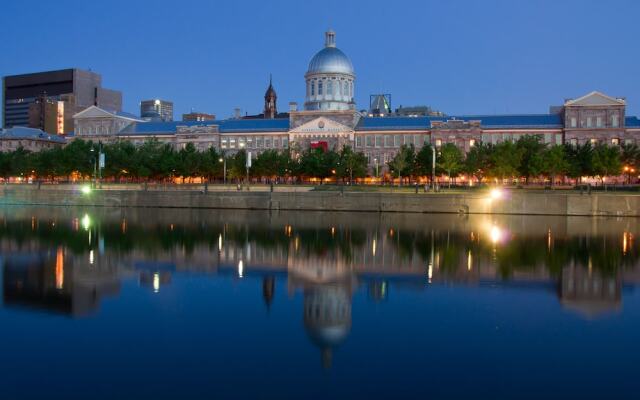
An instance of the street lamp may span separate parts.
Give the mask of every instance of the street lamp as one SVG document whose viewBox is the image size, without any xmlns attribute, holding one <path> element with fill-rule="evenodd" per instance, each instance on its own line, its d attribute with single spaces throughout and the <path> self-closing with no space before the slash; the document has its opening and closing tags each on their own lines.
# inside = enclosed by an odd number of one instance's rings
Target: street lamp
<svg viewBox="0 0 640 400">
<path fill-rule="evenodd" d="M 378 158 L 374 158 L 375 169 L 375 173 L 376 179 L 377 180 L 379 176 L 379 171 Z"/>
<path fill-rule="evenodd" d="M 221 163 L 223 163 L 223 184 L 226 185 L 226 158 L 221 157 L 218 161 Z"/>
</svg>

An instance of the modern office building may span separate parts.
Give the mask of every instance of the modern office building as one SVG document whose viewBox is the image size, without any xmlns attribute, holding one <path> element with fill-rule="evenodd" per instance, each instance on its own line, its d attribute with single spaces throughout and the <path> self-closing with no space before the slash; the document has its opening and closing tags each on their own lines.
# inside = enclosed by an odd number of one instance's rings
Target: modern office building
<svg viewBox="0 0 640 400">
<path fill-rule="evenodd" d="M 39 98 L 44 96 L 51 101 L 62 101 L 64 114 L 62 132 L 68 133 L 73 131 L 73 115 L 90 106 L 95 105 L 108 110 L 121 111 L 122 105 L 122 92 L 103 88 L 101 75 L 94 72 L 77 69 L 60 70 L 9 76 L 3 77 L 3 127 L 24 126 L 29 126 L 29 108 Z"/>
<path fill-rule="evenodd" d="M 539 135 L 546 145 L 563 144 L 605 143 L 609 145 L 640 144 L 640 118 L 626 115 L 626 103 L 624 99 L 611 97 L 595 91 L 565 103 L 546 114 L 488 115 L 461 115 L 445 116 L 426 107 L 404 108 L 387 115 L 391 107 L 384 95 L 374 98 L 378 117 L 356 110 L 354 99 L 355 72 L 349 58 L 336 47 L 335 32 L 326 33 L 326 46 L 312 58 L 304 78 L 306 85 L 301 94 L 307 95 L 304 110 L 298 110 L 295 102 L 290 104 L 289 113 L 277 114 L 275 90 L 271 84 L 265 95 L 265 112 L 259 115 L 221 120 L 166 122 L 132 122 L 120 131 L 98 137 L 92 132 L 91 139 L 104 141 L 124 139 L 139 144 L 152 137 L 180 148 L 191 142 L 199 149 L 215 147 L 222 151 L 231 152 L 246 148 L 256 154 L 267 149 L 280 149 L 291 148 L 294 153 L 312 147 L 339 149 L 346 144 L 367 156 L 372 172 L 375 165 L 380 167 L 382 171 L 403 145 L 411 145 L 418 149 L 427 144 L 438 147 L 451 142 L 466 152 L 479 143 L 496 143 L 516 140 L 524 135 Z"/>
<path fill-rule="evenodd" d="M 64 134 L 64 101 L 52 99 L 43 94 L 36 98 L 35 102 L 30 105 L 28 110 L 29 118 L 28 127 L 42 130 L 50 134 L 60 135 Z"/>
<path fill-rule="evenodd" d="M 164 122 L 169 122 L 173 121 L 173 102 L 168 101 L 159 99 L 154 99 L 150 100 L 145 100 L 140 103 L 140 115 L 142 119 L 147 121 Z"/>
<path fill-rule="evenodd" d="M 191 113 L 185 114 L 182 115 L 182 121 L 212 121 L 216 119 L 216 116 L 213 114 L 204 113 L 200 112 L 196 112 L 192 111 Z"/>
</svg>

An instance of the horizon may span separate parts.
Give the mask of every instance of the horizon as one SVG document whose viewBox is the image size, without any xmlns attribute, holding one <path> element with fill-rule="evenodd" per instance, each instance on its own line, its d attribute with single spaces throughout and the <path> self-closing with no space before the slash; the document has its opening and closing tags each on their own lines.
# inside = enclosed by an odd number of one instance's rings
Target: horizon
<svg viewBox="0 0 640 400">
<path fill-rule="evenodd" d="M 218 120 L 230 117 L 236 107 L 251 115 L 262 112 L 264 94 L 272 74 L 280 112 L 287 112 L 289 102 L 304 103 L 304 76 L 309 60 L 323 47 L 325 30 L 335 30 L 337 46 L 352 60 L 356 75 L 355 89 L 357 110 L 367 109 L 369 94 L 391 93 L 392 107 L 426 105 L 450 115 L 547 114 L 550 106 L 560 105 L 568 98 L 577 98 L 593 91 L 627 99 L 627 116 L 640 115 L 640 86 L 633 66 L 639 60 L 624 38 L 640 37 L 640 27 L 633 22 L 640 5 L 630 0 L 615 0 L 616 7 L 593 1 L 566 1 L 561 4 L 548 0 L 516 5 L 504 0 L 485 2 L 462 1 L 451 4 L 441 1 L 406 1 L 390 9 L 381 2 L 362 2 L 345 4 L 329 0 L 324 8 L 287 1 L 266 4 L 251 1 L 241 5 L 188 1 L 175 5 L 168 0 L 130 4 L 117 0 L 106 7 L 71 0 L 29 8 L 24 4 L 5 4 L 11 18 L 0 29 L 11 40 L 4 52 L 21 56 L 0 59 L 0 76 L 4 76 L 70 68 L 89 69 L 102 75 L 104 87 L 123 92 L 123 111 L 139 115 L 139 101 L 158 98 L 174 102 L 174 120 L 191 110 L 215 114 Z M 71 22 L 46 37 L 39 29 L 24 30 L 24 23 L 29 17 L 35 27 L 59 18 Z M 424 36 L 428 42 L 418 45 L 410 39 Z M 74 18 L 67 18 L 70 8 L 78 11 Z M 432 15 L 443 15 L 451 18 L 436 18 Z M 353 21 L 369 21 L 362 25 Z M 161 35 L 152 36 L 160 28 Z"/>
</svg>

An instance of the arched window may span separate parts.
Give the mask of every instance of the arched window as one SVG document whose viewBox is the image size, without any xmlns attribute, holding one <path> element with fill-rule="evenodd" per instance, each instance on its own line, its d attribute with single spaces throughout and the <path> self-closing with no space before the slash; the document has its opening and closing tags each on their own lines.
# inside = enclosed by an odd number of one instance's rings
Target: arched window
<svg viewBox="0 0 640 400">
<path fill-rule="evenodd" d="M 343 92 L 344 96 L 348 96 L 349 95 L 348 86 L 348 82 L 345 81 L 344 83 Z"/>
<path fill-rule="evenodd" d="M 318 84 L 318 95 L 322 95 L 323 93 L 323 83 L 321 80 Z"/>
<path fill-rule="evenodd" d="M 315 96 L 315 82 L 311 82 L 311 96 Z"/>
<path fill-rule="evenodd" d="M 333 83 L 332 81 L 328 81 L 327 84 L 327 95 L 332 95 L 333 93 Z"/>
</svg>

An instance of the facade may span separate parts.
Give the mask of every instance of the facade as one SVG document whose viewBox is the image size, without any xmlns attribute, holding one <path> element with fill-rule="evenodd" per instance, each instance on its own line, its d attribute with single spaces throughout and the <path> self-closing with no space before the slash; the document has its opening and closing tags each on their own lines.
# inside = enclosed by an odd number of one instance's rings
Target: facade
<svg viewBox="0 0 640 400">
<path fill-rule="evenodd" d="M 145 100 L 140 103 L 140 115 L 142 119 L 149 121 L 157 121 L 168 122 L 173 121 L 173 102 L 168 101 L 159 99 L 154 99 L 150 100 Z"/>
<path fill-rule="evenodd" d="M 3 77 L 3 127 L 8 128 L 15 126 L 29 126 L 29 108 L 40 97 L 44 96 L 53 101 L 62 101 L 64 114 L 62 131 L 66 134 L 73 131 L 73 115 L 90 106 L 94 105 L 108 109 L 120 111 L 122 106 L 122 92 L 102 88 L 102 76 L 94 72 L 75 69 L 60 70 Z"/>
<path fill-rule="evenodd" d="M 23 127 L 15 127 L 6 129 L 0 129 L 0 152 L 9 152 L 14 151 L 21 147 L 25 150 L 32 152 L 37 152 L 43 150 L 47 150 L 63 146 L 66 142 L 65 138 L 61 136 L 49 134 L 39 129 Z"/>
<path fill-rule="evenodd" d="M 64 101 L 54 100 L 43 94 L 36 99 L 36 101 L 29 106 L 29 122 L 28 127 L 33 128 L 40 129 L 50 134 L 54 134 L 59 135 L 64 134 Z"/>
<path fill-rule="evenodd" d="M 376 166 L 384 173 L 387 164 L 403 145 L 412 145 L 418 150 L 427 143 L 437 148 L 450 142 L 467 152 L 479 143 L 494 144 L 504 141 L 515 141 L 525 135 L 538 135 L 549 145 L 595 143 L 614 145 L 640 143 L 640 121 L 636 116 L 626 116 L 626 100 L 593 92 L 554 108 L 547 114 L 501 115 L 462 115 L 446 116 L 427 107 L 386 114 L 391 108 L 384 96 L 376 98 L 376 109 L 385 109 L 384 116 L 370 116 L 368 112 L 356 111 L 353 99 L 355 72 L 349 58 L 335 47 L 335 33 L 329 30 L 326 34 L 325 47 L 312 57 L 305 75 L 306 101 L 302 110 L 298 110 L 296 103 L 290 103 L 289 113 L 277 113 L 275 88 L 270 84 L 265 95 L 264 114 L 221 120 L 167 122 L 144 122 L 132 120 L 120 130 L 96 135 L 93 129 L 91 137 L 106 140 L 127 139 L 139 144 L 152 137 L 180 148 L 191 142 L 199 149 L 212 147 L 225 152 L 234 152 L 243 149 L 250 150 L 254 156 L 267 149 L 291 149 L 294 154 L 310 147 L 339 149 L 346 144 L 367 155 L 372 174 Z M 81 127 L 77 132 L 77 137 L 87 136 Z"/>
<path fill-rule="evenodd" d="M 216 119 L 216 116 L 213 114 L 204 113 L 200 112 L 193 112 L 193 111 L 185 115 L 184 113 L 182 116 L 182 121 L 212 121 Z"/>
<path fill-rule="evenodd" d="M 127 113 L 105 110 L 96 106 L 92 106 L 74 115 L 74 130 L 76 136 L 87 138 L 89 140 L 93 137 L 99 138 L 104 137 L 108 138 L 126 128 L 133 123 L 142 123 L 146 121 Z"/>
</svg>

